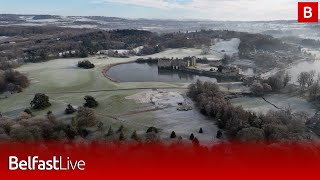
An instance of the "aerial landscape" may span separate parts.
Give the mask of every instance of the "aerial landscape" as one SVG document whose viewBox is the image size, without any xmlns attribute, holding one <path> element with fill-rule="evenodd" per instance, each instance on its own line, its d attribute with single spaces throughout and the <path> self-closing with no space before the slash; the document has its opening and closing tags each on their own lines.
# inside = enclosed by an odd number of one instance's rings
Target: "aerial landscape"
<svg viewBox="0 0 320 180">
<path fill-rule="evenodd" d="M 7 8 L 0 16 L 0 140 L 6 142 L 20 142 L 24 143 L 42 141 L 83 142 L 101 141 L 106 142 L 162 142 L 169 143 L 182 142 L 195 145 L 208 145 L 232 141 L 247 142 L 281 142 L 318 141 L 320 134 L 320 66 L 320 37 L 318 24 L 299 23 L 295 20 L 279 20 L 270 15 L 270 19 L 258 16 L 254 21 L 248 15 L 242 14 L 237 18 L 231 14 L 227 20 L 216 14 L 217 19 L 202 15 L 209 12 L 206 11 L 194 16 L 174 14 L 173 18 L 161 18 L 140 15 L 129 17 L 130 12 L 116 13 L 111 9 L 113 1 L 99 1 L 91 3 L 101 15 L 85 12 L 86 15 L 71 15 L 67 13 L 54 13 L 50 10 L 46 13 L 29 13 L 29 9 L 14 11 Z M 205 7 L 202 3 L 196 5 L 194 1 L 185 4 L 178 2 L 166 2 L 143 5 L 138 1 L 122 2 L 114 7 L 132 5 L 132 12 L 143 12 L 149 5 L 156 9 L 158 5 L 170 9 L 163 12 L 172 13 L 173 9 L 195 11 Z M 100 12 L 102 5 L 110 11 L 110 17 Z"/>
<path fill-rule="evenodd" d="M 0 82 L 1 88 L 0 103 L 1 107 L 0 138 L 4 140 L 15 140 L 24 142 L 39 140 L 149 140 L 162 139 L 166 141 L 187 140 L 196 141 L 204 144 L 232 139 L 247 141 L 316 140 L 320 134 L 319 104 L 320 78 L 319 58 L 320 40 L 310 36 L 316 27 L 289 21 L 253 22 L 226 22 L 202 21 L 200 27 L 189 21 L 140 20 L 100 17 L 68 17 L 45 15 L 28 15 L 2 14 L 0 18 L 0 41 L 1 65 Z M 202 98 L 206 93 L 208 98 Z M 156 27 L 150 29 L 151 24 Z M 246 29 L 247 25 L 253 29 Z"/>
<path fill-rule="evenodd" d="M 320 159 L 320 47 L 319 2 L 310 0 L 299 1 L 285 0 L 86 0 L 27 0 L 0 1 L 0 179 L 41 179 L 45 178 L 78 179 L 100 178 L 142 180 L 187 179 L 243 179 L 250 180 L 291 179 L 317 179 Z"/>
</svg>

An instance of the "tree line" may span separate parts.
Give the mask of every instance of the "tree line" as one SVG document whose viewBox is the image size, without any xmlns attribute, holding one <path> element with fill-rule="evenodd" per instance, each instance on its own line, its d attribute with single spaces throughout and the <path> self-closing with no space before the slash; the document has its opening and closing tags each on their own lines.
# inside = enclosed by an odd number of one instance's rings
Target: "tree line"
<svg viewBox="0 0 320 180">
<path fill-rule="evenodd" d="M 23 88 L 24 88 L 28 87 L 30 82 L 29 81 L 27 77 L 23 74 L 19 72 L 12 69 L 10 69 L 3 71 L 4 70 L 0 70 L 0 94 L 1 92 L 5 92 L 7 91 L 11 93 L 17 93 L 22 92 Z"/>
<path fill-rule="evenodd" d="M 274 142 L 286 140 L 308 140 L 312 137 L 307 130 L 305 123 L 307 120 L 305 113 L 293 113 L 289 110 L 275 111 L 270 111 L 264 115 L 258 115 L 252 112 L 245 111 L 242 107 L 234 107 L 228 100 L 224 98 L 224 94 L 220 90 L 218 85 L 210 82 L 205 82 L 197 81 L 197 82 L 189 86 L 188 95 L 196 104 L 201 113 L 211 118 L 215 121 L 220 129 L 226 132 L 227 136 L 232 140 L 259 142 Z"/>
</svg>

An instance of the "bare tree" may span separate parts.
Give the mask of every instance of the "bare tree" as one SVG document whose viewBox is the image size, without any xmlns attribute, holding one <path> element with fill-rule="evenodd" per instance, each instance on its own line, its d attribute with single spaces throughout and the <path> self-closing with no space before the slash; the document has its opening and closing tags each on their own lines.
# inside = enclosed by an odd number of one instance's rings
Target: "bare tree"
<svg viewBox="0 0 320 180">
<path fill-rule="evenodd" d="M 309 88 L 314 82 L 315 75 L 315 71 L 313 70 L 307 73 L 307 84 Z"/>
<path fill-rule="evenodd" d="M 97 122 L 94 110 L 86 107 L 79 107 L 76 117 L 78 125 L 78 127 L 91 127 L 95 125 L 96 125 Z"/>
<path fill-rule="evenodd" d="M 319 81 L 315 81 L 317 82 L 313 84 L 309 89 L 309 97 L 314 100 L 316 99 L 318 92 L 319 94 L 320 88 L 320 82 Z"/>
<path fill-rule="evenodd" d="M 204 55 L 208 55 L 210 51 L 210 47 L 206 45 L 202 45 L 202 50 L 201 54 Z"/>
<path fill-rule="evenodd" d="M 309 76 L 307 72 L 301 72 L 298 76 L 297 82 L 299 83 L 300 87 L 304 88 L 305 87 L 307 83 L 308 77 Z"/>
<path fill-rule="evenodd" d="M 291 80 L 292 78 L 288 72 L 287 71 L 284 75 L 283 80 L 283 86 L 286 87 Z"/>
</svg>

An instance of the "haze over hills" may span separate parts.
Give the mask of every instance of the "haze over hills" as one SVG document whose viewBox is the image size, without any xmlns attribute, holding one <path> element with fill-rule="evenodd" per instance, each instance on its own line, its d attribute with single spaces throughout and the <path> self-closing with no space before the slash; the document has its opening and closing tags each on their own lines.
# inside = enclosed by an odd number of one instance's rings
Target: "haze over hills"
<svg viewBox="0 0 320 180">
<path fill-rule="evenodd" d="M 77 28 L 102 29 L 106 30 L 117 29 L 133 29 L 146 30 L 154 32 L 161 32 L 194 31 L 203 29 L 224 30 L 231 30 L 255 33 L 262 33 L 272 35 L 277 37 L 288 36 L 297 36 L 305 38 L 319 39 L 315 37 L 319 36 L 318 25 L 299 24 L 295 21 L 282 20 L 276 21 L 221 21 L 199 20 L 174 20 L 146 19 L 128 19 L 115 17 L 93 16 L 70 16 L 48 15 L 0 14 L 0 25 L 3 26 L 19 25 L 28 26 L 53 26 Z"/>
</svg>

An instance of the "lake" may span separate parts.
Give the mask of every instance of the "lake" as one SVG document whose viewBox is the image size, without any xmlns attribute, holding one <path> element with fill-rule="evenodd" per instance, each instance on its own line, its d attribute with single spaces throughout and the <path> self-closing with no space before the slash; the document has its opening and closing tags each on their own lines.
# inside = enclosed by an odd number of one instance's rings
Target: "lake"
<svg viewBox="0 0 320 180">
<path fill-rule="evenodd" d="M 138 63 L 134 62 L 132 63 L 122 64 L 114 66 L 109 69 L 107 73 L 108 76 L 113 79 L 122 82 L 171 82 L 192 83 L 198 80 L 205 81 L 217 82 L 218 79 L 199 75 L 197 75 L 185 72 L 158 69 L 157 64 L 149 63 Z"/>
</svg>

